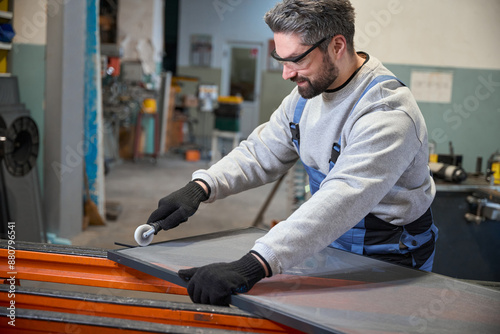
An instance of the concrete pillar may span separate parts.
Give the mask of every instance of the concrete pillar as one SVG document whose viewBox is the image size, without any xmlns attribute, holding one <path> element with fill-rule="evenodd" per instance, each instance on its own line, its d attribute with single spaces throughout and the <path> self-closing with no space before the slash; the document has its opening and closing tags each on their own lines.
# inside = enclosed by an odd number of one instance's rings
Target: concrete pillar
<svg viewBox="0 0 500 334">
<path fill-rule="evenodd" d="M 84 67 L 86 24 L 86 1 L 72 1 L 48 0 L 47 7 L 46 90 L 45 127 L 44 184 L 44 196 L 45 220 L 48 232 L 56 233 L 60 237 L 68 238 L 80 232 L 82 228 L 82 222 L 83 202 L 82 197 L 84 149 L 83 129 L 84 113 Z"/>
</svg>

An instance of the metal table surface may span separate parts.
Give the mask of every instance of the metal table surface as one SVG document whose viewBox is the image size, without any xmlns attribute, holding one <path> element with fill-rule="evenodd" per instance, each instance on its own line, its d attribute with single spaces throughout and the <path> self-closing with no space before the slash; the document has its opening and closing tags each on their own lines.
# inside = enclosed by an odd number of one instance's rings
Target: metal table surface
<svg viewBox="0 0 500 334">
<path fill-rule="evenodd" d="M 308 333 L 500 333 L 500 292 L 495 290 L 464 282 L 437 274 L 423 272 L 331 248 L 326 249 L 282 274 L 258 282 L 249 293 L 232 296 L 232 305 Z M 219 262 L 233 261 L 245 254 L 266 231 L 254 228 L 248 228 L 186 238 L 154 244 L 148 246 L 108 251 L 108 258 L 122 264 L 182 286 L 187 285 L 176 275 L 179 269 Z"/>
<path fill-rule="evenodd" d="M 435 224 L 439 231 L 434 262 L 434 272 L 456 278 L 463 279 L 483 281 L 500 282 L 500 249 L 498 245 L 498 236 L 500 236 L 500 225 L 498 221 L 486 220 L 479 224 L 467 221 L 464 217 L 466 213 L 476 213 L 476 209 L 469 203 L 467 198 L 475 193 L 482 193 L 494 191 L 500 191 L 500 185 L 492 185 L 485 180 L 484 176 L 470 175 L 465 181 L 457 184 L 435 179 L 437 192 L 431 207 Z"/>
<path fill-rule="evenodd" d="M 471 192 L 475 190 L 482 189 L 490 189 L 500 191 L 500 185 L 496 184 L 492 184 L 486 181 L 484 176 L 477 176 L 469 174 L 466 180 L 462 182 L 458 183 L 450 182 L 438 179 L 434 179 L 436 186 L 436 192 Z"/>
</svg>

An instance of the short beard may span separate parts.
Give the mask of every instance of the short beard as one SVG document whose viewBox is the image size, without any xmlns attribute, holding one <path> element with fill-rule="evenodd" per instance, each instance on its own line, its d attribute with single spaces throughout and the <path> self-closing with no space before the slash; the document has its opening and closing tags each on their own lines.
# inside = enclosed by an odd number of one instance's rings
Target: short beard
<svg viewBox="0 0 500 334">
<path fill-rule="evenodd" d="M 301 81 L 305 81 L 309 84 L 303 87 L 298 86 L 298 91 L 301 96 L 306 99 L 310 99 L 322 93 L 330 87 L 337 78 L 339 71 L 338 69 L 328 56 L 326 53 L 323 59 L 324 67 L 324 71 L 320 73 L 319 77 L 315 80 L 311 81 L 309 78 L 296 76 L 290 80 L 294 82 Z"/>
</svg>

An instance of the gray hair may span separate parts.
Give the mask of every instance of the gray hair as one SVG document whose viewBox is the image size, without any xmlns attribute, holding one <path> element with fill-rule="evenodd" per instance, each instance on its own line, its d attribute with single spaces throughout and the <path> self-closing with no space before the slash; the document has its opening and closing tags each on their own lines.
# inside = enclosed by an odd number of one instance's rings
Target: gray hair
<svg viewBox="0 0 500 334">
<path fill-rule="evenodd" d="M 338 35 L 343 35 L 347 42 L 347 48 L 350 53 L 354 53 L 355 14 L 354 9 L 349 0 L 283 0 L 272 9 L 265 14 L 264 19 L 266 23 L 274 33 L 297 34 L 301 37 L 302 43 L 306 45 L 313 45 L 324 37 Z M 319 49 L 326 51 L 328 44 L 323 42 Z"/>
</svg>

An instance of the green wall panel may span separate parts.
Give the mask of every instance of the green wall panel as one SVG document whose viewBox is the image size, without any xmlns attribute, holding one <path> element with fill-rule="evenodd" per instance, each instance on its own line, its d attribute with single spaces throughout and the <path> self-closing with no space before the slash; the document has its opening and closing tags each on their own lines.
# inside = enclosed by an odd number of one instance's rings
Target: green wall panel
<svg viewBox="0 0 500 334">
<path fill-rule="evenodd" d="M 281 71 L 277 71 L 271 72 L 262 72 L 261 107 L 259 121 L 262 123 L 267 122 L 272 114 L 279 106 L 284 98 L 292 91 L 296 84 L 290 81 L 283 80 Z"/>
<path fill-rule="evenodd" d="M 422 71 L 453 72 L 451 103 L 436 103 L 418 102 L 427 124 L 429 136 L 429 140 L 433 140 L 436 144 L 436 153 L 449 154 L 449 142 L 452 142 L 455 153 L 463 155 L 463 166 L 467 172 L 475 172 L 476 157 L 483 157 L 482 171 L 485 172 L 487 159 L 500 147 L 500 70 L 488 70 L 456 68 L 430 67 L 386 64 L 388 68 L 406 84 L 410 86 L 412 70 Z"/>
</svg>

